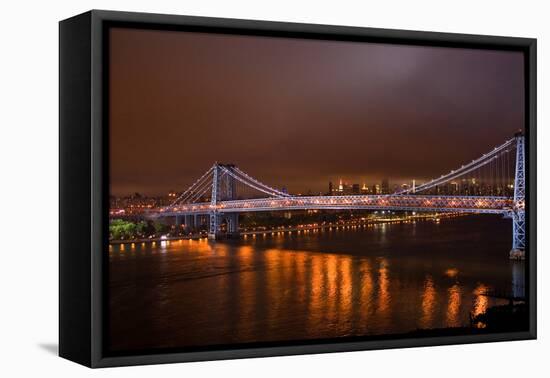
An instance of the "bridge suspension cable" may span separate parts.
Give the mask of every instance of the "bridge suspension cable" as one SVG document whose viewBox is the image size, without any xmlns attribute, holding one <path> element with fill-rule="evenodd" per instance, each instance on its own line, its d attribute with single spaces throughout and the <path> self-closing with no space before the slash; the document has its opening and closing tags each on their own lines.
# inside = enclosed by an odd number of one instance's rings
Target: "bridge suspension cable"
<svg viewBox="0 0 550 378">
<path fill-rule="evenodd" d="M 213 181 L 211 180 L 212 181 L 208 181 L 203 185 L 202 189 L 190 197 L 188 200 L 189 203 L 193 203 L 199 199 L 204 195 L 209 192 L 210 192 L 211 194 L 212 190 Z M 226 173 L 223 173 L 217 178 L 221 180 L 225 174 Z"/>
<path fill-rule="evenodd" d="M 211 176 L 213 172 L 214 166 L 212 166 L 198 179 L 166 208 L 170 208 L 175 206 L 181 203 L 186 203 L 193 194 L 197 193 L 197 189 L 201 190 L 205 183 L 211 182 Z"/>
<path fill-rule="evenodd" d="M 274 197 L 288 197 L 289 195 L 285 193 L 273 188 L 266 185 L 248 175 L 237 167 L 233 167 L 230 169 L 224 167 L 224 170 L 231 176 L 235 179 L 247 186 L 251 187 L 268 195 Z"/>
<path fill-rule="evenodd" d="M 212 190 L 213 185 L 218 185 L 229 176 L 246 188 L 250 188 L 272 197 L 280 198 L 281 197 L 288 197 L 289 195 L 267 185 L 253 178 L 235 166 L 229 165 L 224 165 L 216 163 L 211 167 L 198 179 L 190 186 L 169 205 L 165 207 L 165 210 L 169 210 L 181 205 L 186 204 L 193 203 L 199 200 L 203 196 L 207 196 Z M 214 169 L 220 169 L 219 173 L 217 177 L 218 182 L 214 183 Z M 222 196 L 221 191 L 217 191 L 217 196 Z M 235 197 L 235 192 L 231 194 Z M 219 200 L 223 199 L 220 197 Z"/>
<path fill-rule="evenodd" d="M 491 175 L 495 170 L 495 177 L 499 176 L 498 168 L 498 164 L 496 164 L 496 160 L 504 156 L 509 157 L 509 152 L 515 148 L 516 139 L 513 138 L 489 152 L 474 160 L 469 163 L 462 166 L 458 170 L 453 170 L 444 175 L 413 188 L 408 188 L 397 192 L 394 194 L 406 194 L 424 192 L 433 188 L 440 186 L 458 178 L 463 177 L 485 166 L 490 165 L 491 167 Z M 502 177 L 504 174 L 504 166 L 502 169 Z M 493 167 L 490 163 L 495 163 Z M 503 160 L 500 164 L 504 165 Z"/>
</svg>

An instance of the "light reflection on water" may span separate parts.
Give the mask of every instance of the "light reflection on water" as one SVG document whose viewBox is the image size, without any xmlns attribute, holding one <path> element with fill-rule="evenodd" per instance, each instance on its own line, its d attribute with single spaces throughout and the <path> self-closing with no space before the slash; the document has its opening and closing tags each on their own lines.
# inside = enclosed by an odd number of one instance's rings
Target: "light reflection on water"
<svg viewBox="0 0 550 378">
<path fill-rule="evenodd" d="M 425 280 L 424 286 L 424 290 L 422 294 L 422 316 L 420 320 L 420 328 L 427 329 L 432 328 L 433 316 L 436 304 L 437 298 L 437 293 L 434 284 L 433 278 L 429 274 Z"/>
<path fill-rule="evenodd" d="M 488 289 L 507 290 L 513 281 L 512 273 L 523 270 L 507 259 L 510 233 L 507 221 L 495 217 L 445 220 L 438 224 L 412 224 L 301 234 L 285 234 L 214 243 L 203 240 L 174 241 L 161 245 L 114 246 L 109 248 L 110 266 L 111 342 L 114 350 L 193 346 L 270 341 L 296 340 L 404 333 L 419 329 L 469 326 L 470 314 L 477 316 L 497 301 L 483 295 Z"/>
<path fill-rule="evenodd" d="M 457 284 L 455 284 L 448 289 L 447 319 L 446 326 L 453 327 L 459 327 L 462 323 L 460 317 L 460 313 L 462 294 L 462 288 Z"/>
</svg>

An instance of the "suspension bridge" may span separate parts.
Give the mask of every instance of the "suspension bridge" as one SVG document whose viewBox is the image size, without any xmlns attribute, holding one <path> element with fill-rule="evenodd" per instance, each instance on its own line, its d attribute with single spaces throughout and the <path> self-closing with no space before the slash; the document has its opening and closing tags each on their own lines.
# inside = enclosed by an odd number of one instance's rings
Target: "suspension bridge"
<svg viewBox="0 0 550 378">
<path fill-rule="evenodd" d="M 239 233 L 239 213 L 302 210 L 382 210 L 426 212 L 455 212 L 489 214 L 500 214 L 512 220 L 512 248 L 510 254 L 511 258 L 523 258 L 526 240 L 525 195 L 525 143 L 523 134 L 519 133 L 511 139 L 478 158 L 458 168 L 418 186 L 401 190 L 391 194 L 361 195 L 328 195 L 310 196 L 292 195 L 269 186 L 249 175 L 233 164 L 224 164 L 216 163 L 202 176 L 168 206 L 150 212 L 148 216 L 154 218 L 175 217 L 177 225 L 183 219 L 187 225 L 196 222 L 197 216 L 207 220 L 209 239 L 215 239 Z M 220 227 L 224 222 L 227 233 L 223 234 Z M 452 190 L 442 190 L 450 185 Z"/>
</svg>

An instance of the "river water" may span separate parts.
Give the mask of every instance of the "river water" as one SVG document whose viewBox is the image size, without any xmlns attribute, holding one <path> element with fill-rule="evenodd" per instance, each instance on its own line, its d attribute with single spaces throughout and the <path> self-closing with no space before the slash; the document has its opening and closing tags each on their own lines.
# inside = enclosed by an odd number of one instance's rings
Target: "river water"
<svg viewBox="0 0 550 378">
<path fill-rule="evenodd" d="M 113 246 L 109 247 L 109 345 L 112 352 L 162 348 L 195 347 L 241 343 L 320 339 L 358 336 L 399 334 L 421 329 L 470 326 L 470 314 L 479 314 L 500 301 L 480 294 L 487 290 L 517 293 L 523 291 L 524 263 L 507 259 L 511 243 L 511 221 L 498 216 L 480 215 L 443 219 L 438 223 L 431 220 L 351 228 L 251 237 L 214 243 L 203 240 L 184 240 L 161 244 Z"/>
</svg>

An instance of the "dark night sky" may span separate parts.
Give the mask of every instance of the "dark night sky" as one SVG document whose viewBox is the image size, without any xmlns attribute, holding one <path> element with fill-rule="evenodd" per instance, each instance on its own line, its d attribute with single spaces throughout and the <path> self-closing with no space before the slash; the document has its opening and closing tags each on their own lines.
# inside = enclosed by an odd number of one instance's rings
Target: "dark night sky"
<svg viewBox="0 0 550 378">
<path fill-rule="evenodd" d="M 286 186 L 291 192 L 326 191 L 329 179 L 335 182 L 341 177 L 350 182 L 371 184 L 384 178 L 397 182 L 413 178 L 421 180 L 441 175 L 479 156 L 510 138 L 524 123 L 523 56 L 517 52 L 392 45 L 125 29 L 113 29 L 111 33 L 110 89 L 111 183 L 112 193 L 117 195 L 137 192 L 156 194 L 185 189 L 215 162 L 233 163 L 261 181 L 277 187 Z"/>
</svg>

